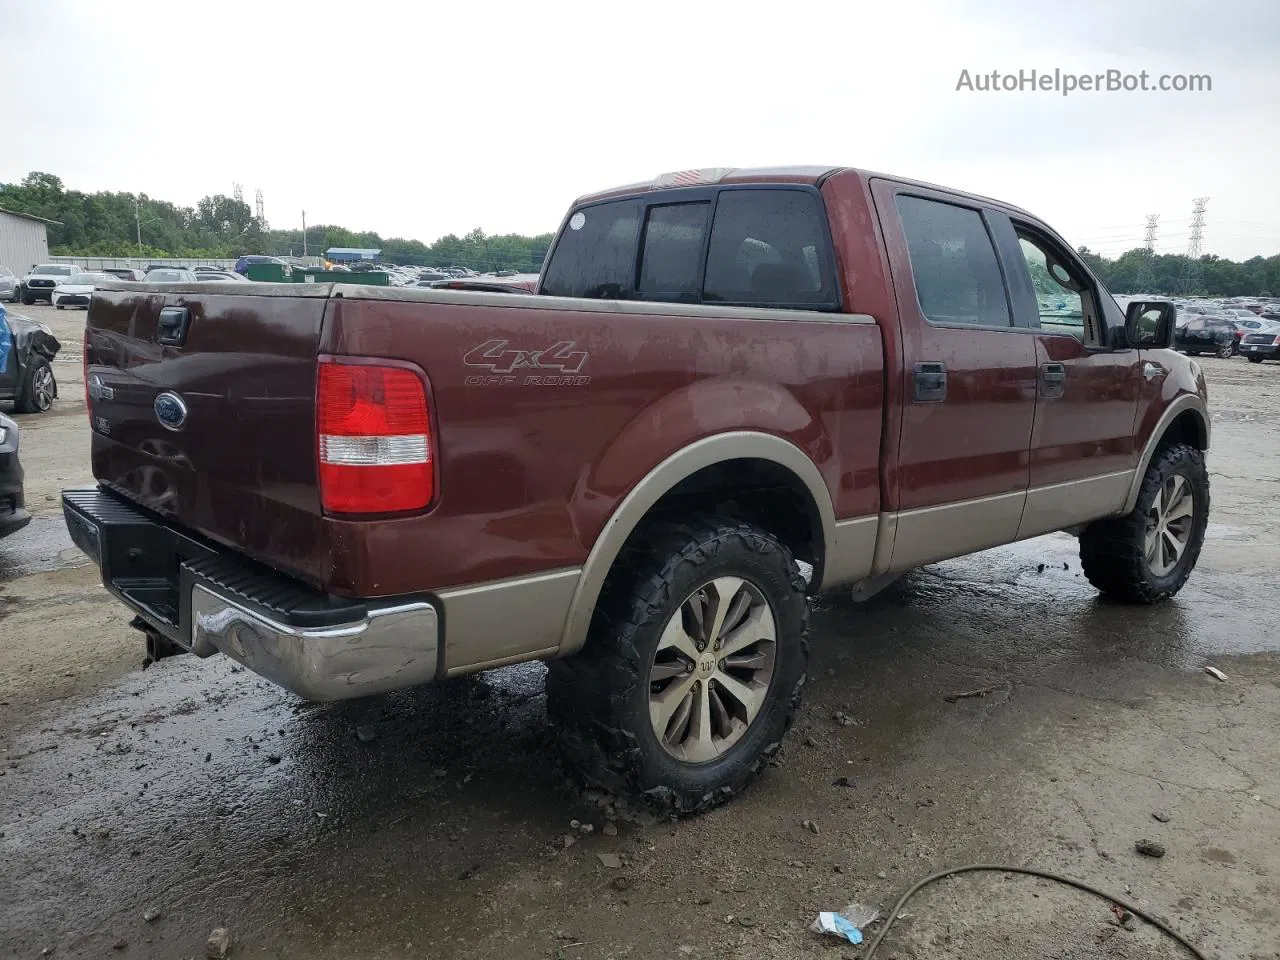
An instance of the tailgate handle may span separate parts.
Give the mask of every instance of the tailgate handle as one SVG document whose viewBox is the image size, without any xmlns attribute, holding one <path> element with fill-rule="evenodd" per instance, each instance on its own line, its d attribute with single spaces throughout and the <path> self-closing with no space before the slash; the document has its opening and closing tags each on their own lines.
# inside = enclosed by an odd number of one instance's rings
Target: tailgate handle
<svg viewBox="0 0 1280 960">
<path fill-rule="evenodd" d="M 187 307 L 162 307 L 157 326 L 157 339 L 159 344 L 181 346 L 185 341 L 191 314 Z"/>
</svg>

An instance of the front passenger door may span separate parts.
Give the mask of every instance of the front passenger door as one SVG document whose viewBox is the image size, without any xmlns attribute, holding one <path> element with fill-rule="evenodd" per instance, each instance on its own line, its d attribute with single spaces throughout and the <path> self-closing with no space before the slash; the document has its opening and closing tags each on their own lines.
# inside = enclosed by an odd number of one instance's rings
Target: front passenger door
<svg viewBox="0 0 1280 960">
<path fill-rule="evenodd" d="M 1011 253 L 1012 299 L 1018 323 L 1040 331 L 1036 336 L 1038 374 L 1036 411 L 1031 441 L 1028 498 L 1019 531 L 1019 539 L 1055 531 L 1106 515 L 1124 504 L 1139 454 L 1133 437 L 1141 384 L 1140 357 L 1137 349 L 1110 347 L 1112 328 L 1124 319 L 1109 297 L 1058 239 L 1035 223 L 1004 219 L 1013 235 L 1000 248 Z"/>
</svg>

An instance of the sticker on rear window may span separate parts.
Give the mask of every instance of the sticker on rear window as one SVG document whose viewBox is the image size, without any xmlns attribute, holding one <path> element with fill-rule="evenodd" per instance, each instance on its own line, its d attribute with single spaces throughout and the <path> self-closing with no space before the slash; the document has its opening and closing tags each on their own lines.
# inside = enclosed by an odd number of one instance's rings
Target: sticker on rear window
<svg viewBox="0 0 1280 960">
<path fill-rule="evenodd" d="M 569 222 L 570 229 L 577 231 L 582 229 L 585 224 L 586 220 L 585 214 L 581 212 L 576 212 L 571 218 Z"/>
</svg>

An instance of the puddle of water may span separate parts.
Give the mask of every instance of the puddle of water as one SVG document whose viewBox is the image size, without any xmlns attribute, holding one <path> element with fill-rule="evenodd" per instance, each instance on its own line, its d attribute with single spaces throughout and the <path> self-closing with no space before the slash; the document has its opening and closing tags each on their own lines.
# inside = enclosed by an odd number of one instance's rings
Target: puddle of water
<svg viewBox="0 0 1280 960">
<path fill-rule="evenodd" d="M 26 528 L 0 540 L 0 583 L 37 573 L 48 572 L 86 565 L 89 560 L 72 542 L 61 514 L 35 516 Z"/>
</svg>

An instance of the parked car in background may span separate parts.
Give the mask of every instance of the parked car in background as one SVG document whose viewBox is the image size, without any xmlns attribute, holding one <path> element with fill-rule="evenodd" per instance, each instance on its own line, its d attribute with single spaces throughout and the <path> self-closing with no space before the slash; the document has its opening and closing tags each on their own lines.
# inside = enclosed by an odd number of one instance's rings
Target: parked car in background
<svg viewBox="0 0 1280 960">
<path fill-rule="evenodd" d="M 38 300 L 51 301 L 53 291 L 59 282 L 75 273 L 82 272 L 82 268 L 68 264 L 41 264 L 33 267 L 22 279 L 20 300 L 25 305 L 32 305 Z"/>
<path fill-rule="evenodd" d="M 0 539 L 21 529 L 29 523 L 31 518 L 25 508 L 24 497 L 24 475 L 19 459 L 19 426 L 11 419 L 0 413 Z"/>
<path fill-rule="evenodd" d="M 141 282 L 145 277 L 145 271 L 134 268 L 106 267 L 101 271 L 116 279 L 134 282 Z"/>
<path fill-rule="evenodd" d="M 1174 348 L 1194 357 L 1210 351 L 1221 358 L 1228 358 L 1236 352 L 1236 329 L 1234 323 L 1225 316 L 1197 315 L 1192 317 L 1180 327 L 1175 327 Z"/>
<path fill-rule="evenodd" d="M 472 278 L 455 278 L 425 283 L 420 281 L 417 286 L 426 286 L 441 289 L 465 290 L 495 292 L 532 293 L 537 290 L 539 274 L 522 275 L 513 273 L 509 276 L 484 276 Z"/>
<path fill-rule="evenodd" d="M 195 280 L 203 282 L 237 282 L 246 283 L 250 282 L 246 276 L 232 272 L 224 271 L 202 270 L 197 268 L 195 272 Z"/>
<path fill-rule="evenodd" d="M 41 413 L 50 409 L 58 393 L 51 363 L 61 346 L 48 325 L 40 321 L 0 308 L 0 401 L 12 401 L 18 413 Z"/>
<path fill-rule="evenodd" d="M 194 272 L 186 268 L 164 267 L 155 267 L 147 271 L 143 281 L 150 284 L 163 283 L 179 283 L 196 282 L 199 278 Z"/>
<path fill-rule="evenodd" d="M 20 280 L 13 272 L 3 265 L 0 265 L 0 301 L 18 302 L 20 296 Z"/>
<path fill-rule="evenodd" d="M 95 286 L 112 278 L 104 272 L 74 274 L 59 282 L 55 288 L 51 297 L 51 303 L 58 309 L 63 309 L 68 306 L 81 306 L 87 309 Z"/>
<path fill-rule="evenodd" d="M 1280 360 L 1280 322 L 1262 320 L 1258 328 L 1246 334 L 1240 344 L 1240 353 L 1253 363 L 1260 363 L 1266 360 Z"/>
</svg>

